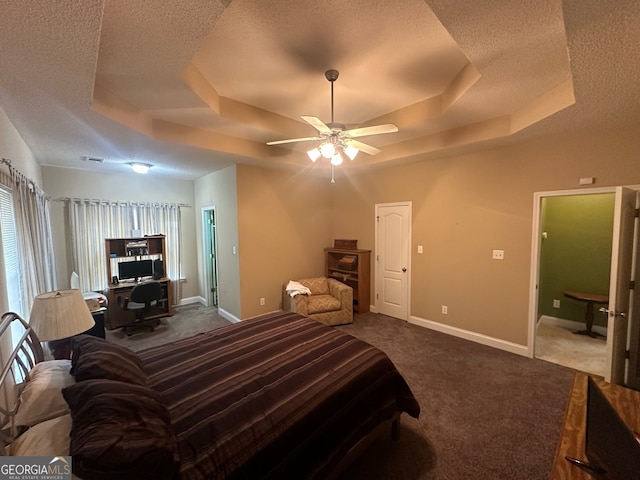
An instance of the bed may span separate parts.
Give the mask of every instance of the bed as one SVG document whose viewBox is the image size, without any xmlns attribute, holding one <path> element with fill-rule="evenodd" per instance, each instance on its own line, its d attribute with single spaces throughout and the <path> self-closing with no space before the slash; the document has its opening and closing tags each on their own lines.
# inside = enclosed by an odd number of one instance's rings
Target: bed
<svg viewBox="0 0 640 480">
<path fill-rule="evenodd" d="M 66 451 L 39 449 L 42 455 L 72 455 L 74 475 L 87 480 L 107 478 L 202 479 L 227 478 L 335 478 L 345 465 L 364 448 L 375 434 L 395 431 L 402 412 L 417 418 L 421 410 L 405 380 L 382 351 L 348 334 L 290 312 L 276 312 L 136 353 L 93 336 L 81 335 L 74 339 L 72 362 L 63 360 L 43 362 L 32 331 L 24 337 L 37 351 L 19 369 L 28 379 L 17 387 L 15 406 L 2 409 L 4 435 L 11 454 L 24 455 L 28 436 L 35 442 L 56 438 L 57 449 L 67 447 Z M 57 370 L 66 378 L 55 385 L 56 412 L 36 413 L 28 395 L 31 383 L 37 383 L 41 368 Z M 24 420 L 24 408 L 39 418 Z"/>
</svg>

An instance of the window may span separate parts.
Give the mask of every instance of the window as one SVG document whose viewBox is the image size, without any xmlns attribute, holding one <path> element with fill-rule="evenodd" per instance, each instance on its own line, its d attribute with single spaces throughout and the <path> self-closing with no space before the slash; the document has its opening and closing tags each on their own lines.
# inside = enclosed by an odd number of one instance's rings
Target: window
<svg viewBox="0 0 640 480">
<path fill-rule="evenodd" d="M 14 312 L 25 318 L 20 276 L 20 266 L 18 250 L 18 245 L 11 191 L 0 184 L 0 230 L 5 271 L 8 302 L 8 306 L 9 310 Z M 16 335 L 22 334 L 13 330 L 13 344 L 16 345 L 17 341 Z"/>
<path fill-rule="evenodd" d="M 0 231 L 2 235 L 1 239 L 3 248 L 7 293 L 10 311 L 16 312 L 24 318 L 25 314 L 22 298 L 20 275 L 20 264 L 18 254 L 18 246 L 11 192 L 4 187 L 0 186 Z"/>
</svg>

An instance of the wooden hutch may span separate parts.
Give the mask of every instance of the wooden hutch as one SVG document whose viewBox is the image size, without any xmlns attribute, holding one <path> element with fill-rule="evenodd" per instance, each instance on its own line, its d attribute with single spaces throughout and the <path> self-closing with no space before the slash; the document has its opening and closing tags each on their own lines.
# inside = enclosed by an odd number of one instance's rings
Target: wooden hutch
<svg viewBox="0 0 640 480">
<path fill-rule="evenodd" d="M 108 282 L 109 286 L 106 293 L 108 301 L 108 308 L 105 323 L 107 329 L 114 329 L 135 323 L 135 312 L 121 309 L 118 297 L 127 295 L 138 283 L 137 281 L 119 281 L 119 264 L 128 261 L 151 260 L 156 269 L 162 264 L 162 269 L 157 271 L 153 278 L 162 284 L 164 294 L 154 315 L 147 315 L 146 319 L 159 318 L 173 315 L 173 297 L 170 279 L 165 276 L 166 252 L 166 240 L 164 235 L 156 235 L 134 238 L 105 238 L 105 247 Z"/>
</svg>

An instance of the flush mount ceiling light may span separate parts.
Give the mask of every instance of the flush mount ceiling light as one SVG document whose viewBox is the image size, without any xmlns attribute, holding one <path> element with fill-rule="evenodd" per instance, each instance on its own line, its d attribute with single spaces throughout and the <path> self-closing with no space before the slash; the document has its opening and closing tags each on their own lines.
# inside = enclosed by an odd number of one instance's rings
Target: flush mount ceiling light
<svg viewBox="0 0 640 480">
<path fill-rule="evenodd" d="M 339 75 L 337 70 L 332 69 L 325 72 L 325 77 L 331 84 L 331 122 L 326 124 L 316 117 L 312 116 L 300 116 L 303 120 L 315 128 L 318 132 L 318 136 L 291 139 L 267 142 L 267 145 L 276 145 L 290 143 L 322 140 L 320 144 L 316 147 L 306 152 L 313 163 L 322 157 L 330 160 L 332 168 L 343 163 L 342 153 L 353 161 L 360 150 L 372 156 L 381 153 L 379 149 L 356 140 L 353 138 L 373 135 L 398 132 L 397 125 L 389 124 L 358 128 L 347 130 L 343 124 L 334 123 L 334 109 L 333 86 Z M 332 184 L 334 182 L 332 170 Z"/>
<path fill-rule="evenodd" d="M 148 171 L 153 165 L 147 163 L 137 162 L 131 162 L 129 164 L 135 172 L 143 174 L 148 172 Z"/>
</svg>

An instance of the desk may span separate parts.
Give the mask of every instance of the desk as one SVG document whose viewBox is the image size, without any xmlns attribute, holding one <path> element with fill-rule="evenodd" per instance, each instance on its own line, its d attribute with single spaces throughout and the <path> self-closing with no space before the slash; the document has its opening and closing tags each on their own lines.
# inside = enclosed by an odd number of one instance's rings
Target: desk
<svg viewBox="0 0 640 480">
<path fill-rule="evenodd" d="M 116 285 L 111 284 L 106 292 L 108 303 L 108 308 L 105 323 L 107 329 L 111 330 L 135 323 L 135 312 L 130 310 L 125 311 L 120 306 L 118 299 L 119 296 L 127 296 L 130 292 L 138 283 L 136 282 L 122 282 Z M 158 280 L 163 286 L 164 293 L 163 297 L 159 302 L 160 306 L 156 310 L 156 314 L 146 316 L 147 319 L 160 318 L 173 315 L 173 299 L 170 279 L 166 278 Z"/>
<path fill-rule="evenodd" d="M 558 444 L 550 478 L 554 480 L 594 480 L 591 476 L 566 460 L 565 456 L 581 459 L 586 459 L 584 454 L 586 421 L 587 375 L 582 373 L 576 373 L 566 410 L 560 439 Z M 640 392 L 617 385 L 610 384 L 597 377 L 592 377 L 623 420 L 632 431 L 636 432 L 640 431 Z"/>
<path fill-rule="evenodd" d="M 595 294 L 572 291 L 564 291 L 563 294 L 567 297 L 578 301 L 587 302 L 585 318 L 586 329 L 575 332 L 573 333 L 587 335 L 594 338 L 603 336 L 598 333 L 592 331 L 594 316 L 594 304 L 608 304 L 609 300 L 608 296 L 604 295 Z"/>
<path fill-rule="evenodd" d="M 91 312 L 93 318 L 95 323 L 94 327 L 83 333 L 87 334 L 102 338 L 105 338 L 105 313 L 107 309 L 106 307 L 102 307 L 97 310 Z"/>
</svg>

